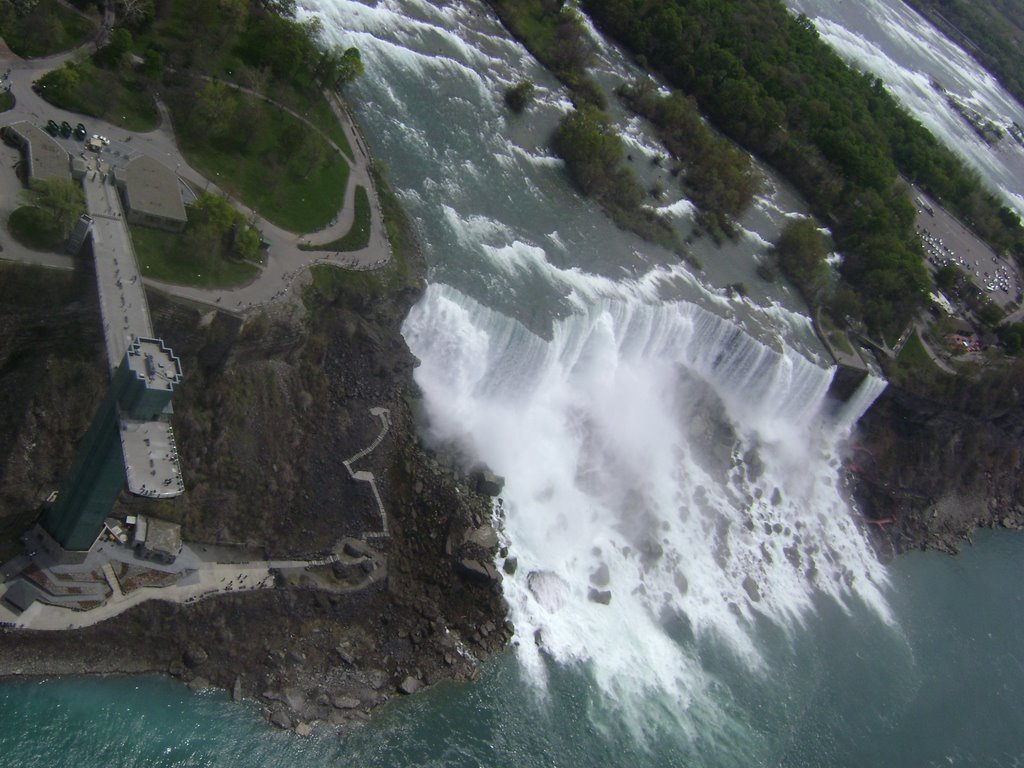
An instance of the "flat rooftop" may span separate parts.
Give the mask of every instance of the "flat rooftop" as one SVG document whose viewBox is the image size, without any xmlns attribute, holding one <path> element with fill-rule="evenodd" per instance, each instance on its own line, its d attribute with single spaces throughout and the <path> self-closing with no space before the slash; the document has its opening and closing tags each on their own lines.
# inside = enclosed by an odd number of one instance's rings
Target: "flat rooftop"
<svg viewBox="0 0 1024 768">
<path fill-rule="evenodd" d="M 57 179 L 71 181 L 70 156 L 63 147 L 43 130 L 27 121 L 20 121 L 5 127 L 16 134 L 28 148 L 29 178 L 42 180 Z"/>
<path fill-rule="evenodd" d="M 92 234 L 95 268 L 109 364 L 112 371 L 118 367 L 135 337 L 150 338 L 154 336 L 143 286 L 119 199 L 115 188 L 99 179 L 87 177 L 83 182 L 87 209 L 93 219 Z"/>
<path fill-rule="evenodd" d="M 180 361 L 162 341 L 157 339 L 136 337 L 127 350 L 127 357 L 130 369 L 141 379 L 145 381 L 149 389 L 172 391 L 182 376 Z"/>
<path fill-rule="evenodd" d="M 122 419 L 120 426 L 120 435 L 125 465 L 127 486 L 132 494 L 152 498 L 171 498 L 180 495 L 185 491 L 173 430 L 168 423 L 160 421 L 138 421 Z"/>
<path fill-rule="evenodd" d="M 114 172 L 119 185 L 123 186 L 126 201 L 130 210 L 163 218 L 186 222 L 186 213 L 181 196 L 179 183 L 176 174 L 158 161 L 148 155 L 143 154 L 132 158 Z"/>
<path fill-rule="evenodd" d="M 175 557 L 182 548 L 181 525 L 145 515 L 138 515 L 134 535 L 134 543 L 141 544 L 151 551 L 165 553 Z"/>
</svg>

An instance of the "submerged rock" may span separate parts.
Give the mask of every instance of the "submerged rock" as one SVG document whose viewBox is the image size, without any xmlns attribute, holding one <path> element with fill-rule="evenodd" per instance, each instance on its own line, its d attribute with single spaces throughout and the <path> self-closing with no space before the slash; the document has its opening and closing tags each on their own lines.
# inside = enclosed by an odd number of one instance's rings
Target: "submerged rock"
<svg viewBox="0 0 1024 768">
<path fill-rule="evenodd" d="M 599 590 L 591 588 L 588 593 L 588 599 L 592 602 L 606 605 L 610 604 L 612 595 L 609 590 Z"/>
<path fill-rule="evenodd" d="M 528 576 L 527 580 L 528 588 L 541 605 L 550 610 L 556 610 L 562 608 L 567 601 L 569 589 L 565 581 L 555 573 L 548 571 L 533 571 Z"/>
<path fill-rule="evenodd" d="M 754 602 L 760 602 L 761 598 L 758 585 L 754 578 L 748 575 L 744 579 L 742 583 L 743 588 L 746 592 L 749 599 Z"/>
</svg>

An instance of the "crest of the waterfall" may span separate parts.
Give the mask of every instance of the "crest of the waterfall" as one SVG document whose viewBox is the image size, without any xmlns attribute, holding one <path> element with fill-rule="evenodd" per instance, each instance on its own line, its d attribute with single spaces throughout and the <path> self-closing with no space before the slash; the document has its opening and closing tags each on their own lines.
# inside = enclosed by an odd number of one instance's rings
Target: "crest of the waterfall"
<svg viewBox="0 0 1024 768">
<path fill-rule="evenodd" d="M 852 429 L 888 386 L 888 380 L 870 371 L 861 382 L 850 398 L 840 407 L 835 421 L 839 429 L 844 430 Z"/>
<path fill-rule="evenodd" d="M 831 373 L 787 348 L 783 340 L 767 346 L 710 311 L 682 301 L 653 306 L 640 301 L 608 300 L 556 323 L 550 341 L 448 287 L 432 284 L 406 321 L 403 334 L 422 364 L 416 371 L 435 439 L 458 445 L 505 476 L 503 535 L 518 560 L 517 574 L 505 582 L 524 665 L 538 681 L 544 680 L 544 655 L 564 663 L 585 663 L 608 695 L 660 693 L 680 708 L 711 706 L 709 698 L 695 695 L 711 682 L 684 638 L 717 636 L 755 670 L 761 663 L 753 628 L 759 616 L 789 628 L 811 609 L 813 595 L 827 594 L 842 604 L 856 596 L 885 614 L 884 574 L 855 524 L 838 486 L 837 430 L 823 416 Z M 873 398 L 868 385 L 858 403 Z"/>
</svg>

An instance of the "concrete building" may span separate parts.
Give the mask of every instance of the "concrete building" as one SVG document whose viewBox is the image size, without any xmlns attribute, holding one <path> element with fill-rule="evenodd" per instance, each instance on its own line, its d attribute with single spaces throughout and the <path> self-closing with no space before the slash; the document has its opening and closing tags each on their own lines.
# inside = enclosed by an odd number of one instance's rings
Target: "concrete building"
<svg viewBox="0 0 1024 768">
<path fill-rule="evenodd" d="M 167 564 L 173 563 L 182 550 L 181 526 L 177 524 L 144 515 L 138 515 L 133 534 L 133 547 L 138 557 Z"/>
<path fill-rule="evenodd" d="M 68 181 L 72 180 L 70 156 L 63 147 L 44 131 L 26 121 L 20 121 L 3 127 L 0 132 L 4 140 L 20 148 L 23 154 L 25 181 L 58 179 Z"/>
<path fill-rule="evenodd" d="M 136 338 L 113 375 L 109 390 L 80 446 L 72 467 L 44 521 L 44 527 L 65 551 L 84 552 L 92 546 L 126 481 L 126 477 L 145 477 L 149 482 L 129 484 L 130 490 L 141 495 L 166 497 L 180 494 L 183 487 L 177 455 L 172 445 L 155 445 L 142 428 L 151 425 L 156 431 L 170 433 L 166 419 L 174 387 L 181 378 L 180 362 L 160 340 Z"/>
<path fill-rule="evenodd" d="M 148 155 L 138 155 L 114 170 L 114 178 L 121 195 L 127 220 L 131 223 L 176 232 L 184 231 L 187 221 L 185 208 L 182 201 L 178 178 L 175 173 Z"/>
</svg>

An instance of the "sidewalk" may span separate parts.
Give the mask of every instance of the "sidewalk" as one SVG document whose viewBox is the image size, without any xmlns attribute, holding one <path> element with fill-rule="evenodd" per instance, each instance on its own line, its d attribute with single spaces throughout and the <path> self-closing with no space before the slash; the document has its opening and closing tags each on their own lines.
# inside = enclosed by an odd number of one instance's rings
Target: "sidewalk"
<svg viewBox="0 0 1024 768">
<path fill-rule="evenodd" d="M 156 102 L 162 123 L 152 131 L 144 133 L 129 132 L 96 118 L 88 118 L 50 105 L 31 89 L 32 81 L 62 64 L 75 53 L 65 52 L 48 58 L 28 60 L 0 53 L 0 62 L 11 68 L 10 83 L 17 102 L 13 109 L 0 115 L 0 124 L 27 120 L 41 126 L 49 119 L 72 123 L 85 122 L 90 132 L 110 136 L 112 146 L 107 149 L 148 154 L 176 172 L 178 176 L 196 186 L 225 196 L 237 210 L 250 220 L 254 220 L 272 244 L 266 255 L 266 262 L 255 279 L 248 284 L 227 288 L 203 288 L 171 284 L 144 278 L 144 282 L 169 294 L 239 313 L 286 298 L 293 281 L 313 264 L 329 264 L 344 269 L 365 270 L 378 268 L 390 262 L 391 250 L 384 227 L 378 197 L 369 169 L 369 155 L 341 102 L 334 94 L 325 94 L 353 149 L 353 158 L 348 158 L 350 169 L 345 196 L 346 203 L 333 224 L 317 232 L 297 234 L 280 228 L 230 196 L 188 164 L 177 145 L 166 106 L 157 97 Z M 359 184 L 368 190 L 371 207 L 371 237 L 366 248 L 348 253 L 300 250 L 299 243 L 327 243 L 346 235 L 353 221 L 355 189 Z M 60 267 L 72 266 L 70 258 L 35 253 L 16 245 L 4 231 L 0 236 L 1 258 Z M 248 89 L 226 83 L 250 94 Z M 295 115 L 310 125 L 304 117 Z"/>
</svg>

